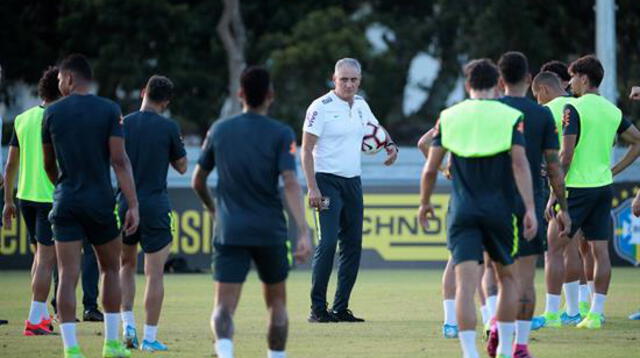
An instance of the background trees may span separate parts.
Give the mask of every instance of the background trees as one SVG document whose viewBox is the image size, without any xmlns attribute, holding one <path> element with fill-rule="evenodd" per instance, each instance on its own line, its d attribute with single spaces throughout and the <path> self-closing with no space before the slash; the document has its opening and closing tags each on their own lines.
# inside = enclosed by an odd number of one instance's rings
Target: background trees
<svg viewBox="0 0 640 358">
<path fill-rule="evenodd" d="M 594 14 L 592 1 L 560 2 L 549 0 L 529 0 L 517 2 L 505 0 L 395 0 L 346 1 L 328 0 L 304 1 L 289 0 L 271 1 L 239 1 L 246 39 L 244 58 L 247 64 L 264 64 L 272 70 L 278 99 L 271 113 L 299 130 L 306 107 L 314 98 L 329 90 L 331 73 L 336 59 L 347 56 L 359 58 L 364 66 L 363 91 L 376 114 L 401 143 L 414 144 L 421 131 L 431 126 L 459 83 L 461 65 L 472 57 L 497 57 L 504 51 L 515 49 L 528 54 L 534 72 L 548 59 L 570 60 L 594 51 Z M 213 120 L 217 119 L 229 94 L 229 70 L 226 51 L 216 29 L 225 6 L 221 0 L 4 0 L 0 6 L 0 60 L 5 76 L 0 92 L 3 102 L 11 107 L 15 102 L 15 86 L 19 83 L 34 84 L 44 68 L 71 52 L 82 52 L 92 59 L 99 94 L 117 100 L 127 113 L 138 106 L 138 91 L 150 74 L 161 73 L 170 76 L 176 84 L 177 93 L 170 114 L 180 122 L 185 133 L 203 135 Z M 617 16 L 619 104 L 631 120 L 638 120 L 640 107 L 625 99 L 628 89 L 640 79 L 640 1 L 619 0 Z M 412 67 L 418 55 L 430 57 L 429 79 L 412 85 L 422 88 L 424 100 L 408 113 L 403 105 Z"/>
</svg>

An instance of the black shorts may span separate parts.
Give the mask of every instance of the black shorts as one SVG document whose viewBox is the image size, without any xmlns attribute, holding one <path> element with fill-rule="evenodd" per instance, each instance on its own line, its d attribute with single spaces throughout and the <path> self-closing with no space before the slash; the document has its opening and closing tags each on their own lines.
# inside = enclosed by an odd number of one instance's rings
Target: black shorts
<svg viewBox="0 0 640 358">
<path fill-rule="evenodd" d="M 287 278 L 291 261 L 290 245 L 286 244 L 274 246 L 241 246 L 223 245 L 214 243 L 214 249 L 212 266 L 214 274 L 214 280 L 223 283 L 244 283 L 253 260 L 260 279 L 264 284 L 273 284 L 281 282 Z"/>
<path fill-rule="evenodd" d="M 50 203 L 37 202 L 20 199 L 18 203 L 22 217 L 25 222 L 30 244 L 40 244 L 46 246 L 50 246 L 54 244 L 51 224 L 48 219 L 48 216 L 52 208 L 52 204 Z"/>
<path fill-rule="evenodd" d="M 56 241 L 67 242 L 83 240 L 85 237 L 93 245 L 99 245 L 104 244 L 118 237 L 120 233 L 120 226 L 113 206 L 91 207 L 70 206 L 58 204 L 54 204 L 49 216 L 49 220 L 52 224 L 54 237 Z"/>
<path fill-rule="evenodd" d="M 172 218 L 170 210 L 160 213 L 151 213 L 141 212 L 138 230 L 133 235 L 123 237 L 123 243 L 127 245 L 135 245 L 140 244 L 144 253 L 151 253 L 158 252 L 172 242 L 173 237 Z M 120 223 L 124 223 L 126 212 L 125 210 L 119 210 Z"/>
<path fill-rule="evenodd" d="M 518 226 L 519 240 L 517 257 L 523 257 L 535 255 L 543 255 L 547 247 L 547 223 L 544 217 L 544 211 L 546 203 L 542 197 L 536 197 L 535 202 L 536 216 L 538 225 L 538 229 L 535 237 L 528 241 L 524 236 L 524 222 L 523 224 L 524 214 L 518 216 Z"/>
<path fill-rule="evenodd" d="M 469 261 L 483 262 L 483 251 L 487 252 L 492 260 L 505 265 L 512 264 L 518 251 L 519 235 L 516 215 L 509 213 L 474 214 L 457 212 L 452 209 L 448 223 L 448 244 L 454 264 Z"/>
<path fill-rule="evenodd" d="M 585 239 L 594 241 L 603 240 L 608 240 L 612 234 L 612 221 L 611 216 L 613 193 L 611 184 L 603 187 L 591 188 L 567 188 L 568 194 L 568 208 L 572 223 L 571 231 L 569 236 L 573 237 L 578 230 L 582 229 Z"/>
</svg>

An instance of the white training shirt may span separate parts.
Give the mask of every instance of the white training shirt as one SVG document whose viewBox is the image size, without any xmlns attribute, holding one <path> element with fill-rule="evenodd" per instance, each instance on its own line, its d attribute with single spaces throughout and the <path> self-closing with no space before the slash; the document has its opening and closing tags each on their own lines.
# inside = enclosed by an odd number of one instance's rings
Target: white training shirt
<svg viewBox="0 0 640 358">
<path fill-rule="evenodd" d="M 361 148 L 365 125 L 369 122 L 379 124 L 365 100 L 360 96 L 356 95 L 352 105 L 338 97 L 332 90 L 313 101 L 307 110 L 303 130 L 319 138 L 313 151 L 315 173 L 327 173 L 347 178 L 355 177 L 361 175 Z"/>
</svg>

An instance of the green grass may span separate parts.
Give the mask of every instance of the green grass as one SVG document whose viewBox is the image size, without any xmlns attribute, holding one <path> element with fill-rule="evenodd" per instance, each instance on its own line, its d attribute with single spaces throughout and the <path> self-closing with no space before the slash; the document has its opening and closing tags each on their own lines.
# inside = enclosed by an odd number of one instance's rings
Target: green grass
<svg viewBox="0 0 640 358">
<path fill-rule="evenodd" d="M 368 320 L 363 324 L 347 324 L 313 325 L 306 322 L 309 304 L 308 294 L 310 279 L 309 272 L 293 272 L 288 282 L 290 320 L 289 355 L 294 358 L 325 358 L 460 357 L 458 340 L 444 340 L 441 335 L 442 311 L 439 270 L 366 270 L 361 272 L 352 300 L 352 310 Z M 532 353 L 539 357 L 549 358 L 584 357 L 640 357 L 640 322 L 627 320 L 627 315 L 640 307 L 640 270 L 631 268 L 615 268 L 613 274 L 613 281 L 606 307 L 607 326 L 601 331 L 589 331 L 572 328 L 542 330 L 532 334 Z M 209 319 L 212 306 L 213 286 L 209 275 L 168 275 L 166 279 L 166 294 L 163 314 L 160 321 L 159 338 L 169 346 L 171 351 L 167 353 L 154 353 L 154 357 L 185 357 L 208 358 L 212 356 L 212 335 L 209 329 Z M 0 326 L 0 356 L 21 358 L 36 357 L 62 357 L 62 344 L 59 336 L 41 337 L 23 337 L 21 333 L 29 304 L 29 278 L 27 272 L 1 272 L 0 277 L 0 317 L 10 321 L 9 325 Z M 237 358 L 266 357 L 266 315 L 257 277 L 253 273 L 248 279 L 235 319 L 236 327 L 235 344 Z M 99 357 L 102 343 L 102 323 L 79 323 L 78 330 L 80 343 L 88 357 Z M 140 333 L 143 321 L 142 290 L 143 276 L 138 276 L 138 291 L 135 311 Z M 538 295 L 543 298 L 541 272 L 538 271 Z M 135 352 L 134 356 L 150 356 L 145 353 Z M 538 305 L 538 312 L 542 310 L 543 303 Z"/>
</svg>

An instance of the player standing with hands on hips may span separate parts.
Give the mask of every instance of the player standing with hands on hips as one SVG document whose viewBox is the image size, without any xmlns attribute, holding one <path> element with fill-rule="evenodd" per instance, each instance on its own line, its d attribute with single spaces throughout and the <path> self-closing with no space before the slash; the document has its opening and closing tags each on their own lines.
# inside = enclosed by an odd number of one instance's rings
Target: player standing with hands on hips
<svg viewBox="0 0 640 358">
<path fill-rule="evenodd" d="M 634 199 L 632 204 L 633 214 L 640 217 L 640 193 Z M 640 86 L 633 86 L 629 98 L 633 100 L 640 101 Z M 629 319 L 634 320 L 640 320 L 640 310 L 636 311 L 638 312 L 632 313 L 629 317 Z"/>
<path fill-rule="evenodd" d="M 368 122 L 378 126 L 378 122 L 365 100 L 357 94 L 361 79 L 361 64 L 354 58 L 343 58 L 336 62 L 333 77 L 335 89 L 312 102 L 307 111 L 303 131 L 301 161 L 307 182 L 309 205 L 318 210 L 319 222 L 318 234 L 319 240 L 312 262 L 311 314 L 308 322 L 363 322 L 363 319 L 355 317 L 348 308 L 349 298 L 357 277 L 360 261 L 362 244 L 363 200 L 360 176 L 361 172 L 361 152 L 364 129 Z M 327 311 L 326 295 L 328 282 L 331 274 L 336 247 L 339 241 L 338 276 L 337 289 L 331 312 Z M 396 144 L 389 140 L 385 146 L 387 154 L 385 165 L 392 165 L 397 158 L 398 149 Z"/>
</svg>

